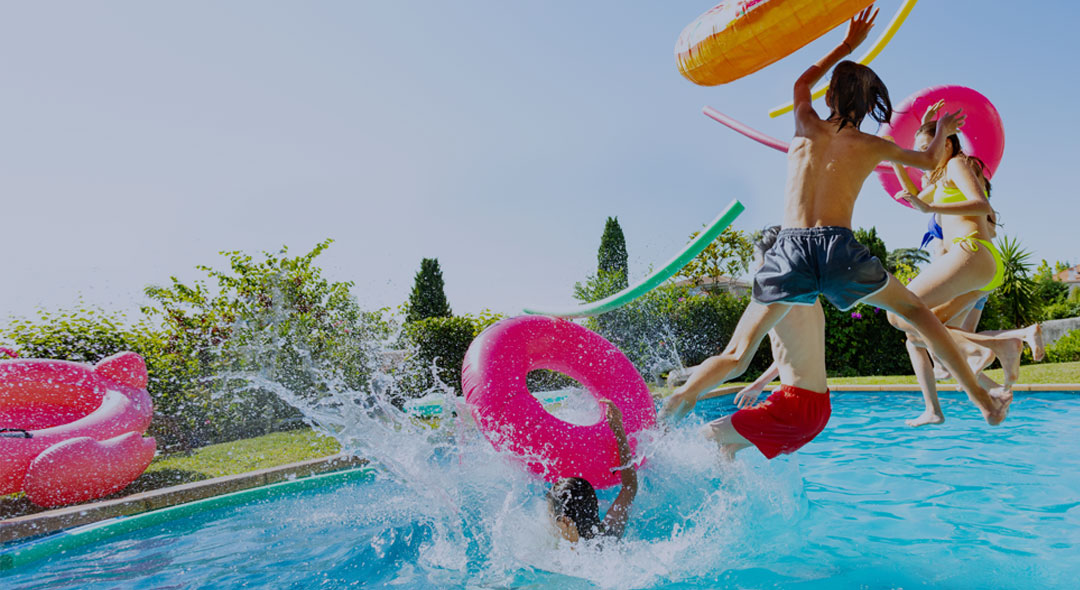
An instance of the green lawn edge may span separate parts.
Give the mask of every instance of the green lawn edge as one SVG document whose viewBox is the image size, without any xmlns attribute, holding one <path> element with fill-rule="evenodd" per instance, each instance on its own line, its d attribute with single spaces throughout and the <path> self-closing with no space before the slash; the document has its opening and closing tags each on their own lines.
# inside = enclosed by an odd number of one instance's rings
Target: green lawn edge
<svg viewBox="0 0 1080 590">
<path fill-rule="evenodd" d="M 292 463 L 334 455 L 340 451 L 340 446 L 336 440 L 306 428 L 200 447 L 189 452 L 157 456 L 143 474 L 122 491 L 107 498 L 116 498 L 142 492 L 225 476 L 236 475 Z M 0 497 L 0 520 L 48 510 L 33 504 L 21 493 Z"/>
</svg>

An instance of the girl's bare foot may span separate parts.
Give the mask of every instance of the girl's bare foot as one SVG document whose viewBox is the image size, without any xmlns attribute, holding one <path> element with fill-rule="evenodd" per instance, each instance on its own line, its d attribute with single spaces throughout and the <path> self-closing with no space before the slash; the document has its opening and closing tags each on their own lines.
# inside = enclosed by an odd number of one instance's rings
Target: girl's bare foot
<svg viewBox="0 0 1080 590">
<path fill-rule="evenodd" d="M 1033 358 L 1035 362 L 1040 362 L 1045 356 L 1045 349 L 1041 327 L 1041 324 L 1036 323 L 1024 330 L 1023 341 L 1028 345 L 1032 352 Z"/>
<path fill-rule="evenodd" d="M 945 419 L 942 412 L 935 412 L 929 409 L 917 418 L 904 421 L 909 427 L 918 427 L 927 425 L 944 423 Z"/>
</svg>

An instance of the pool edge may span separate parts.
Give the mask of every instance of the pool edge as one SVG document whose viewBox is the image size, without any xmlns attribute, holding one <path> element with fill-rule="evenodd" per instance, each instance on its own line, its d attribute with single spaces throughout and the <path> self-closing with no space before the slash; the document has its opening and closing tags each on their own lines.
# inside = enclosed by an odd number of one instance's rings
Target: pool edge
<svg viewBox="0 0 1080 590">
<path fill-rule="evenodd" d="M 44 558 L 118 535 L 165 522 L 194 515 L 204 511 L 351 481 L 370 478 L 375 470 L 365 463 L 360 466 L 306 476 L 248 488 L 129 515 L 101 520 L 70 529 L 55 531 L 36 541 L 30 541 L 23 545 L 0 551 L 0 572 L 17 568 Z"/>
<path fill-rule="evenodd" d="M 118 498 L 68 506 L 47 511 L 0 520 L 0 544 L 48 534 L 113 518 L 139 514 L 289 480 L 365 465 L 367 460 L 342 454 L 337 454 L 244 473 L 226 476 L 146 491 Z"/>
</svg>

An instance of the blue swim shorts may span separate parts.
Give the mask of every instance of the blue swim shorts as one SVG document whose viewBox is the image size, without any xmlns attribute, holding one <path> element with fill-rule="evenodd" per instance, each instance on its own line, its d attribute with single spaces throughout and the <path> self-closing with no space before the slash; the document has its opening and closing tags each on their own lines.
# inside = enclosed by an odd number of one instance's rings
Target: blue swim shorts
<svg viewBox="0 0 1080 590">
<path fill-rule="evenodd" d="M 864 298 L 881 290 L 888 284 L 889 276 L 877 257 L 871 255 L 867 248 L 858 242 L 849 228 L 828 226 L 808 228 L 786 228 L 781 230 L 774 245 L 764 256 L 764 261 L 754 278 L 751 297 L 758 303 L 767 304 L 780 302 L 793 304 L 812 305 L 820 294 L 840 310 L 847 310 Z"/>
</svg>

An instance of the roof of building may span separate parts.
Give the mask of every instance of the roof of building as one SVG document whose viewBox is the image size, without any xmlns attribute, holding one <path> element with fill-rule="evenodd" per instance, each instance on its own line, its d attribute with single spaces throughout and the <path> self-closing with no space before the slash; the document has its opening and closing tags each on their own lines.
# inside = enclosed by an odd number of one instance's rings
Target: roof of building
<svg viewBox="0 0 1080 590">
<path fill-rule="evenodd" d="M 1053 278 L 1058 281 L 1068 283 L 1080 283 L 1080 265 L 1078 265 L 1064 270 L 1055 274 Z"/>
</svg>

